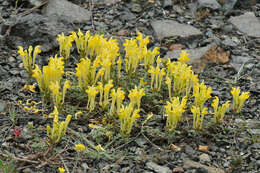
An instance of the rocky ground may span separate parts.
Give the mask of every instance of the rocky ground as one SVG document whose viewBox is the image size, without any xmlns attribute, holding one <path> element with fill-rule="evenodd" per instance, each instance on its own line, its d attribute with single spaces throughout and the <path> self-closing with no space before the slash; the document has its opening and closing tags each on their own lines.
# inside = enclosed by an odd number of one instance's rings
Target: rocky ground
<svg viewBox="0 0 260 173">
<path fill-rule="evenodd" d="M 57 167 L 64 167 L 71 172 L 175 172 L 200 173 L 245 172 L 256 173 L 260 171 L 260 31 L 260 1 L 230 0 L 132 0 L 127 1 L 119 0 L 49 0 L 49 2 L 42 0 L 0 0 L 0 126 L 0 159 L 16 167 L 16 172 L 57 172 Z M 47 58 L 58 50 L 56 39 L 57 34 L 63 32 L 67 34 L 79 28 L 83 31 L 90 30 L 94 33 L 101 33 L 106 36 L 118 39 L 121 44 L 125 38 L 134 38 L 138 30 L 150 38 L 150 47 L 160 46 L 160 55 L 164 58 L 177 59 L 180 50 L 187 50 L 191 55 L 191 64 L 195 72 L 199 74 L 200 79 L 204 79 L 207 85 L 213 88 L 213 94 L 219 96 L 221 100 L 232 100 L 229 92 L 232 87 L 240 86 L 242 91 L 249 91 L 251 96 L 245 105 L 240 115 L 233 116 L 227 120 L 226 124 L 213 130 L 208 128 L 205 132 L 198 134 L 188 130 L 177 135 L 174 140 L 169 141 L 163 132 L 155 128 L 154 131 L 138 132 L 126 142 L 116 142 L 107 145 L 107 153 L 92 154 L 80 159 L 75 166 L 76 158 L 71 146 L 78 141 L 91 142 L 90 131 L 84 123 L 73 123 L 69 133 L 70 137 L 64 142 L 49 157 L 41 155 L 46 148 L 44 138 L 46 137 L 45 130 L 46 120 L 40 116 L 31 115 L 23 110 L 16 101 L 40 97 L 22 90 L 23 86 L 28 82 L 27 74 L 23 68 L 22 61 L 17 54 L 17 46 L 41 45 L 43 52 L 37 59 L 37 64 L 46 64 Z M 22 137 L 16 139 L 13 132 L 17 129 L 22 129 Z M 27 126 L 27 122 L 33 122 L 35 126 L 34 131 L 30 131 Z M 154 120 L 150 125 L 158 122 L 163 130 L 163 122 Z M 81 134 L 85 135 L 83 139 Z"/>
</svg>

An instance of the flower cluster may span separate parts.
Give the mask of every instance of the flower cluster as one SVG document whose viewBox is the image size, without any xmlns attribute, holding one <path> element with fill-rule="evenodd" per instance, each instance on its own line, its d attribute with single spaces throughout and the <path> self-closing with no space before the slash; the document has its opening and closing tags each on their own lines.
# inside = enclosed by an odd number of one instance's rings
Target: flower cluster
<svg viewBox="0 0 260 173">
<path fill-rule="evenodd" d="M 235 112 L 236 113 L 240 113 L 245 101 L 250 97 L 250 93 L 248 92 L 242 92 L 240 96 L 240 89 L 239 87 L 237 88 L 232 88 L 231 93 L 233 97 L 233 109 Z"/>
<path fill-rule="evenodd" d="M 17 51 L 18 53 L 22 58 L 23 63 L 24 67 L 26 70 L 30 78 L 32 76 L 33 70 L 35 66 L 35 60 L 38 54 L 41 53 L 40 47 L 39 45 L 34 48 L 31 46 L 30 45 L 28 50 L 22 50 L 24 49 L 20 46 L 18 46 L 18 49 L 20 50 Z"/>
<path fill-rule="evenodd" d="M 152 51 L 148 49 L 149 37 L 143 37 L 142 33 L 137 33 L 136 39 L 125 40 L 123 44 L 124 48 L 124 54 L 120 56 L 118 42 L 112 38 L 107 38 L 103 35 L 91 35 L 89 30 L 85 34 L 78 30 L 78 32 L 73 32 L 69 35 L 59 34 L 57 38 L 60 47 L 59 52 L 61 57 L 50 57 L 48 65 L 42 67 L 42 71 L 35 63 L 35 58 L 41 51 L 37 45 L 34 49 L 30 46 L 28 50 L 24 50 L 20 46 L 18 52 L 23 60 L 24 66 L 30 76 L 36 79 L 41 93 L 46 100 L 52 99 L 54 111 L 48 115 L 53 118 L 53 127 L 47 126 L 47 134 L 50 144 L 57 144 L 65 134 L 68 125 L 72 116 L 68 115 L 65 121 L 59 122 L 59 114 L 65 101 L 65 97 L 68 89 L 73 87 L 70 86 L 73 80 L 69 80 L 63 76 L 64 72 L 64 63 L 69 61 L 71 47 L 75 44 L 79 57 L 75 70 L 76 86 L 79 90 L 88 97 L 86 109 L 90 112 L 97 108 L 115 117 L 120 119 L 120 132 L 123 137 L 128 137 L 131 133 L 134 124 L 140 116 L 140 110 L 142 110 L 142 99 L 145 95 L 152 96 L 158 94 L 163 100 L 165 95 L 168 100 L 164 105 L 165 114 L 167 114 L 166 131 L 170 133 L 174 132 L 184 112 L 189 109 L 193 115 L 193 128 L 197 130 L 201 130 L 203 126 L 204 117 L 208 112 L 208 108 L 204 105 L 211 97 L 212 89 L 206 86 L 204 81 L 199 82 L 198 76 L 194 74 L 192 67 L 187 64 L 190 55 L 182 50 L 177 61 L 171 63 L 170 59 L 164 61 L 159 57 L 159 48 L 155 47 Z M 244 103 L 249 97 L 249 92 L 243 92 L 240 96 L 240 88 L 233 88 L 231 92 L 233 99 L 233 110 L 237 113 L 241 112 Z M 211 104 L 214 110 L 214 123 L 221 123 L 229 106 L 229 100 L 219 107 L 219 97 L 215 97 Z M 81 144 L 77 144 L 74 149 L 79 153 L 85 151 L 85 146 Z M 129 83 L 133 79 L 132 85 L 125 84 L 124 74 L 128 74 L 127 79 Z M 23 108 L 34 112 L 33 103 L 32 105 Z M 78 111 L 75 115 L 75 119 L 84 113 Z M 136 74 L 140 68 L 145 74 Z M 30 91 L 35 92 L 35 90 L 28 85 L 27 87 Z M 101 145 L 96 150 L 103 151 Z M 193 105 L 189 106 L 190 100 L 193 100 Z M 109 141 L 112 135 L 107 133 Z M 74 74 L 74 72 L 65 72 L 70 74 Z M 153 93 L 147 91 L 149 88 Z M 136 83 L 140 80 L 139 85 Z"/>
<path fill-rule="evenodd" d="M 172 132 L 176 129 L 177 125 L 180 120 L 182 115 L 185 111 L 187 99 L 187 97 L 184 97 L 180 103 L 180 101 L 178 97 L 173 97 L 171 101 L 172 102 L 167 101 L 165 107 L 165 113 L 167 114 L 166 129 L 168 132 Z"/>
<path fill-rule="evenodd" d="M 50 125 L 47 125 L 46 129 L 48 138 L 48 143 L 52 145 L 59 143 L 63 136 L 65 136 L 67 128 L 68 125 L 72 117 L 72 115 L 67 115 L 66 120 L 61 122 L 59 122 L 59 114 L 57 110 L 57 108 L 55 108 L 56 112 L 55 110 L 53 117 L 54 115 L 53 122 L 53 126 L 51 129 Z"/>
<path fill-rule="evenodd" d="M 197 82 L 198 84 L 198 79 L 197 74 L 196 76 L 192 70 L 192 67 L 184 63 L 189 60 L 187 52 L 181 51 L 180 56 L 177 62 L 171 62 L 168 58 L 167 67 L 167 72 L 165 84 L 166 82 L 168 89 L 170 99 L 173 95 L 176 96 L 189 96 L 192 86 L 194 86 Z"/>
<path fill-rule="evenodd" d="M 41 92 L 44 97 L 44 98 L 48 100 L 50 96 L 50 86 L 52 82 L 54 83 L 58 82 L 60 84 L 61 79 L 64 73 L 64 66 L 63 57 L 58 58 L 57 55 L 53 58 L 54 57 L 50 57 L 49 62 L 47 66 L 44 66 L 42 70 L 41 71 L 37 64 L 36 66 L 35 64 L 35 70 L 34 68 L 32 77 L 36 79 L 37 82 Z"/>
</svg>

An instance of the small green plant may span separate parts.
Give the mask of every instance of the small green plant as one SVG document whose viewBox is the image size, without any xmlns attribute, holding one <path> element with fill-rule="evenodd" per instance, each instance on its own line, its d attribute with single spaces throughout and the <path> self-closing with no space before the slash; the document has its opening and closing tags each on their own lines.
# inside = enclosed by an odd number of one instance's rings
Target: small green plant
<svg viewBox="0 0 260 173">
<path fill-rule="evenodd" d="M 14 125 L 17 123 L 17 111 L 15 109 L 11 108 L 10 107 L 9 112 L 10 119 Z"/>
<path fill-rule="evenodd" d="M 236 88 L 232 88 L 231 93 L 233 97 L 233 105 L 232 109 L 233 109 L 235 113 L 240 113 L 244 104 L 245 101 L 250 97 L 250 93 L 248 92 L 242 92 L 240 96 L 240 87 Z"/>
<path fill-rule="evenodd" d="M 14 173 L 15 171 L 15 160 L 8 161 L 4 161 L 0 159 L 0 171 L 2 171 L 4 173 Z"/>
</svg>

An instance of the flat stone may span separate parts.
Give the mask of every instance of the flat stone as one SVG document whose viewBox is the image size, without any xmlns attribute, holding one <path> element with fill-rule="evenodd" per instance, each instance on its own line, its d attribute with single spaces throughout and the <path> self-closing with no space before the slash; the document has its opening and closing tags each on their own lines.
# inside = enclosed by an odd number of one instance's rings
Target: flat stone
<svg viewBox="0 0 260 173">
<path fill-rule="evenodd" d="M 162 166 L 159 165 L 153 162 L 150 161 L 146 163 L 146 167 L 150 169 L 151 170 L 152 170 L 157 173 L 171 173 L 172 172 L 168 167 Z"/>
<path fill-rule="evenodd" d="M 210 8 L 214 10 L 218 9 L 222 6 L 215 0 L 198 0 L 199 6 L 204 7 Z"/>
<path fill-rule="evenodd" d="M 49 0 L 48 4 L 45 10 L 45 15 L 49 17 L 61 19 L 65 20 L 72 23 L 72 22 L 76 22 L 83 23 L 90 20 L 91 16 L 91 12 L 77 5 L 67 1 L 68 0 Z"/>
<path fill-rule="evenodd" d="M 260 23 L 259 19 L 255 16 L 253 12 L 248 12 L 240 16 L 232 17 L 229 20 L 238 30 L 248 35 L 248 36 L 255 37 L 260 37 Z"/>
<path fill-rule="evenodd" d="M 201 36 L 202 34 L 202 32 L 198 29 L 190 25 L 186 24 L 181 24 L 175 21 L 171 20 L 156 20 L 151 22 L 151 25 L 158 39 L 160 40 L 167 37 L 176 37 L 188 38 L 196 36 Z"/>
<path fill-rule="evenodd" d="M 206 169 L 209 173 L 224 173 L 225 171 L 219 168 L 214 167 L 210 166 L 207 166 L 197 162 L 187 159 L 188 160 L 185 160 L 183 164 L 185 165 L 183 167 L 187 169 L 198 168 L 202 168 Z"/>
<path fill-rule="evenodd" d="M 210 162 L 211 160 L 208 154 L 203 153 L 203 155 L 202 153 L 199 157 L 200 162 Z"/>
<path fill-rule="evenodd" d="M 250 57 L 242 56 L 232 56 L 232 59 L 230 63 L 233 68 L 238 72 L 243 64 L 247 62 L 251 59 Z"/>
<path fill-rule="evenodd" d="M 0 100 L 0 112 L 4 112 L 7 106 L 7 104 L 3 101 Z"/>
<path fill-rule="evenodd" d="M 165 8 L 172 7 L 173 3 L 172 0 L 164 0 L 163 3 L 163 8 Z"/>
</svg>

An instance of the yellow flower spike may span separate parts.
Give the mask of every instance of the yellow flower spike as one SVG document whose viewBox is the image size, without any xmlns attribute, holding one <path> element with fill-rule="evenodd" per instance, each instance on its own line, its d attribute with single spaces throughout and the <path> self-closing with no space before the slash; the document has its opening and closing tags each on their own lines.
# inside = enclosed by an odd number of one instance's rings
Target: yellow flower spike
<svg viewBox="0 0 260 173">
<path fill-rule="evenodd" d="M 58 168 L 59 173 L 65 173 L 65 169 L 63 168 Z"/>
<path fill-rule="evenodd" d="M 49 144 L 53 145 L 59 143 L 63 136 L 65 136 L 67 128 L 68 125 L 72 117 L 72 115 L 67 115 L 66 120 L 61 122 L 59 122 L 59 116 L 57 111 L 57 114 L 55 113 L 53 121 L 52 129 L 49 124 L 46 126 L 46 130 L 48 138 L 48 140 Z"/>
<path fill-rule="evenodd" d="M 86 91 L 87 95 L 88 93 L 88 98 L 87 109 L 91 110 L 90 111 L 94 110 L 95 106 L 95 100 L 96 96 L 98 93 L 98 92 L 97 88 L 93 86 L 89 86 L 87 90 Z"/>
<path fill-rule="evenodd" d="M 60 104 L 63 104 L 65 99 L 65 94 L 66 96 L 67 89 L 71 88 L 70 83 L 70 81 L 68 80 L 66 80 L 63 87 L 62 96 L 62 103 Z"/>
<path fill-rule="evenodd" d="M 136 85 L 135 88 L 131 90 L 128 96 L 130 100 L 130 103 L 134 108 L 136 105 L 139 110 L 140 108 L 141 99 L 144 95 L 145 96 L 144 88 L 138 89 Z"/>
<path fill-rule="evenodd" d="M 193 128 L 196 130 L 201 130 L 203 125 L 204 116 L 208 113 L 208 109 L 206 108 L 202 108 L 202 111 L 201 108 L 196 106 L 192 106 L 191 111 L 193 114 Z"/>
<path fill-rule="evenodd" d="M 211 98 L 212 88 L 207 88 L 203 80 L 203 82 L 199 84 L 195 84 L 193 88 L 194 104 L 196 106 L 200 107 L 202 109 L 205 102 L 210 98 Z"/>
<path fill-rule="evenodd" d="M 22 100 L 18 100 L 17 103 L 20 105 L 22 105 Z"/>
<path fill-rule="evenodd" d="M 116 98 L 117 106 L 117 115 L 120 111 L 120 109 L 123 101 L 125 97 L 125 92 L 120 89 L 122 88 L 118 88 L 117 91 L 117 100 Z"/>
<path fill-rule="evenodd" d="M 74 150 L 78 153 L 80 153 L 84 152 L 86 148 L 85 145 L 81 144 L 77 144 L 74 146 Z"/>
<path fill-rule="evenodd" d="M 104 152 L 105 150 L 100 144 L 96 146 L 96 150 L 99 152 Z"/>
<path fill-rule="evenodd" d="M 139 45 L 141 48 L 146 47 L 149 42 L 149 37 L 145 37 L 143 40 L 143 36 L 142 33 L 138 32 L 137 35 L 136 39 L 139 41 Z"/>
<path fill-rule="evenodd" d="M 187 52 L 186 54 L 186 51 L 181 50 L 179 59 L 177 60 L 180 62 L 185 63 L 190 60 L 189 57 L 190 56 Z"/>
<path fill-rule="evenodd" d="M 113 86 L 112 82 L 113 84 L 113 80 L 110 80 L 104 87 L 104 100 L 102 105 L 104 109 L 105 108 L 106 108 L 109 103 L 109 99 L 108 101 L 109 96 L 109 92 L 110 90 Z"/>
<path fill-rule="evenodd" d="M 235 112 L 236 113 L 240 113 L 244 104 L 245 101 L 250 97 L 250 93 L 248 92 L 242 92 L 240 96 L 240 87 L 236 88 L 232 88 L 231 92 L 233 99 L 233 104 L 232 108 Z"/>
<path fill-rule="evenodd" d="M 121 57 L 119 57 L 117 63 L 117 76 L 118 80 L 120 80 L 121 74 L 121 66 L 122 62 Z"/>
<path fill-rule="evenodd" d="M 39 110 L 34 106 L 32 107 L 33 113 L 34 114 L 38 114 L 39 112 Z"/>
<path fill-rule="evenodd" d="M 176 129 L 177 125 L 180 120 L 182 115 L 185 111 L 187 99 L 186 95 L 182 100 L 180 103 L 179 97 L 173 97 L 171 101 L 172 102 L 168 102 L 167 100 L 165 107 L 165 113 L 167 114 L 166 129 L 168 132 L 172 133 Z"/>
<path fill-rule="evenodd" d="M 153 89 L 154 82 L 155 76 L 155 68 L 152 66 L 150 66 L 150 70 L 149 68 L 148 73 L 152 74 L 151 75 L 151 89 Z"/>
<path fill-rule="evenodd" d="M 170 78 L 168 77 L 167 76 L 165 82 L 168 88 L 169 98 L 173 97 L 172 96 L 171 93 L 172 83 L 171 85 L 172 82 Z"/>
<path fill-rule="evenodd" d="M 50 57 L 48 65 L 43 67 L 42 72 L 36 64 L 35 66 L 35 70 L 34 68 L 33 73 L 32 77 L 33 77 L 36 79 L 40 89 L 41 93 L 41 94 L 45 97 L 43 98 L 48 100 L 50 96 L 50 85 L 53 81 L 54 83 L 56 82 L 60 83 L 61 77 L 63 76 L 64 72 L 64 66 L 63 57 L 58 58 L 57 55 L 53 58 L 54 57 Z"/>
<path fill-rule="evenodd" d="M 133 124 L 140 116 L 139 114 L 140 110 L 138 109 L 134 109 L 132 105 L 130 103 L 127 107 L 122 106 L 119 113 L 120 123 L 120 132 L 123 137 L 128 137 L 130 135 L 132 128 Z"/>
<path fill-rule="evenodd" d="M 105 70 L 106 69 L 103 68 L 99 69 L 99 70 L 95 78 L 95 82 L 93 83 L 95 83 L 100 79 L 102 80 L 100 81 L 104 81 L 102 79 L 104 75 L 105 71 Z"/>
<path fill-rule="evenodd" d="M 70 49 L 72 46 L 73 36 L 64 36 L 64 33 L 60 34 L 58 34 L 58 36 L 56 40 L 58 41 L 59 45 L 60 56 L 63 56 L 65 59 L 65 63 L 67 63 L 70 55 Z"/>
<path fill-rule="evenodd" d="M 83 115 L 83 112 L 79 111 L 76 113 L 75 114 L 75 119 L 77 120 L 79 116 Z"/>
<path fill-rule="evenodd" d="M 159 73 L 159 85 L 157 90 L 159 91 L 161 88 L 161 84 L 163 79 L 164 78 L 162 77 L 166 75 L 165 68 L 162 68 Z"/>
<path fill-rule="evenodd" d="M 60 86 L 58 82 L 56 80 L 55 84 L 53 81 L 50 85 L 50 87 L 49 87 L 52 93 L 52 100 L 55 106 L 56 106 L 59 110 L 64 103 L 66 93 L 68 88 L 70 88 L 70 81 L 68 80 L 66 80 L 64 84 L 62 92 L 60 92 Z"/>
<path fill-rule="evenodd" d="M 31 46 L 30 45 L 28 50 L 22 50 L 24 49 L 20 46 L 18 46 L 18 50 L 17 53 L 21 56 L 23 63 L 24 67 L 26 70 L 30 78 L 31 76 L 32 78 L 33 70 L 35 67 L 35 62 L 36 56 L 40 53 L 41 53 L 40 47 L 39 45 L 34 48 Z M 32 54 L 33 51 L 33 56 Z"/>
<path fill-rule="evenodd" d="M 214 110 L 214 123 L 217 124 L 218 124 L 222 123 L 224 117 L 227 110 L 230 105 L 230 102 L 229 101 L 225 102 L 222 106 L 219 106 L 219 100 L 217 96 L 216 96 L 214 100 L 212 102 L 212 104 L 211 104 Z"/>
<path fill-rule="evenodd" d="M 116 91 L 114 90 L 116 89 L 112 89 L 111 92 L 110 97 L 111 95 L 112 100 L 110 108 L 110 114 L 113 115 L 115 111 L 115 106 L 117 95 Z"/>
<path fill-rule="evenodd" d="M 24 110 L 27 111 L 29 111 L 33 108 L 25 106 L 24 106 Z"/>
<path fill-rule="evenodd" d="M 108 131 L 107 130 L 106 135 L 108 138 L 108 142 L 110 142 L 111 138 L 113 135 L 114 134 L 110 131 Z"/>
<path fill-rule="evenodd" d="M 54 108 L 53 112 L 48 115 L 48 117 L 52 117 L 50 118 L 56 117 L 54 116 L 59 114 L 58 110 L 56 106 L 54 106 Z"/>
<path fill-rule="evenodd" d="M 102 60 L 104 61 L 101 62 L 102 67 L 105 69 L 105 78 L 104 76 L 105 81 L 106 81 L 110 80 L 110 76 L 111 66 L 112 64 L 110 59 L 106 58 Z"/>
</svg>

